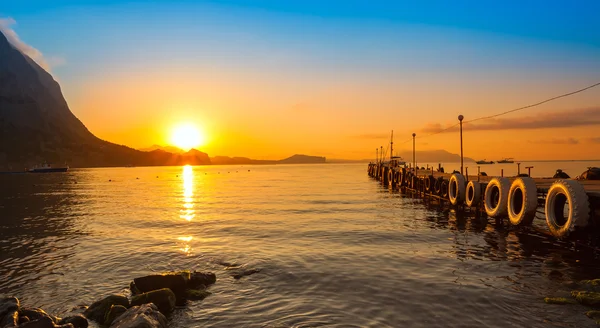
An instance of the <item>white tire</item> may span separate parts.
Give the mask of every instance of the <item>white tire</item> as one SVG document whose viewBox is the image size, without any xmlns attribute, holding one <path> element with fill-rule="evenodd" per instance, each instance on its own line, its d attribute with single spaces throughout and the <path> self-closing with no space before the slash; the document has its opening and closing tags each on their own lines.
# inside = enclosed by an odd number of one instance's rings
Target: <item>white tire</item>
<svg viewBox="0 0 600 328">
<path fill-rule="evenodd" d="M 465 196 L 466 201 L 466 205 L 470 207 L 475 207 L 479 205 L 481 201 L 481 197 L 482 189 L 481 183 L 480 183 L 476 181 L 469 181 L 469 183 L 467 184 Z"/>
<path fill-rule="evenodd" d="M 464 176 L 458 173 L 454 173 L 450 178 L 449 182 L 448 191 L 449 199 L 452 205 L 459 205 L 463 203 L 465 199 L 465 189 L 466 185 Z"/>
<path fill-rule="evenodd" d="M 549 189 L 546 197 L 545 210 L 547 224 L 551 233 L 558 238 L 563 238 L 568 236 L 575 228 L 587 226 L 590 218 L 590 211 L 589 200 L 584 188 L 580 183 L 574 180 L 558 180 L 553 183 Z M 564 212 L 564 207 L 568 204 L 568 215 L 565 219 Z"/>
<path fill-rule="evenodd" d="M 535 217 L 537 208 L 537 188 L 533 179 L 528 177 L 522 177 L 514 180 L 511 185 L 508 197 L 508 214 L 511 224 L 516 226 L 521 225 L 525 226 L 527 225 L 531 225 Z"/>
<path fill-rule="evenodd" d="M 484 200 L 485 210 L 488 216 L 494 218 L 501 217 L 505 217 L 507 214 L 508 194 L 510 187 L 510 182 L 508 178 L 500 177 L 496 177 L 491 179 L 486 188 Z"/>
</svg>

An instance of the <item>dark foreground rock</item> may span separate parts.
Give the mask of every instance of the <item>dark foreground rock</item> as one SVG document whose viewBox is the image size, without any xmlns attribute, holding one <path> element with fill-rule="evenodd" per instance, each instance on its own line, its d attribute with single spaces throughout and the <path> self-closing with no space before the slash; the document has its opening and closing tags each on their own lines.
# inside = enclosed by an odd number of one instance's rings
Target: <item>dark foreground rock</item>
<svg viewBox="0 0 600 328">
<path fill-rule="evenodd" d="M 184 271 L 178 272 L 171 272 L 158 275 L 151 275 L 137 278 L 129 285 L 133 295 L 136 295 L 166 288 L 170 289 L 176 295 L 176 305 L 184 305 L 186 298 L 186 290 L 191 289 L 197 289 L 203 286 L 207 286 L 216 283 L 216 275 L 213 273 L 208 273 Z"/>
<path fill-rule="evenodd" d="M 137 306 L 149 303 L 154 303 L 160 312 L 166 315 L 170 313 L 174 310 L 176 303 L 176 297 L 174 293 L 168 288 L 162 288 L 164 289 L 155 290 L 145 293 L 138 295 L 132 297 L 131 302 L 131 306 Z"/>
<path fill-rule="evenodd" d="M 19 311 L 19 316 L 23 317 L 27 317 L 30 321 L 33 321 L 44 318 L 48 318 L 52 320 L 53 323 L 57 324 L 59 319 L 47 313 L 42 309 L 38 308 L 21 308 Z"/>
<path fill-rule="evenodd" d="M 82 315 L 72 315 L 74 316 L 69 316 L 62 319 L 59 322 L 60 325 L 68 324 L 72 324 L 75 328 L 87 328 L 88 326 L 88 322 L 86 318 Z"/>
<path fill-rule="evenodd" d="M 128 309 L 123 306 L 119 305 L 113 305 L 106 315 L 105 322 L 104 320 L 104 325 L 109 326 L 114 322 L 114 320 L 127 311 L 127 310 Z"/>
<path fill-rule="evenodd" d="M 74 328 L 73 324 L 56 325 L 54 321 L 49 317 L 42 317 L 42 318 L 35 320 L 30 321 L 25 323 L 18 326 L 18 328 Z"/>
<path fill-rule="evenodd" d="M 596 292 L 582 291 L 574 291 L 573 290 L 572 295 L 579 303 L 593 307 L 600 307 L 600 293 Z"/>
<path fill-rule="evenodd" d="M 145 304 L 140 306 L 133 306 L 113 322 L 110 328 L 167 328 L 168 326 L 167 319 L 158 309 L 154 304 Z"/>
<path fill-rule="evenodd" d="M 18 312 L 19 311 L 15 310 L 13 311 L 8 313 L 3 316 L 5 317 L 0 317 L 0 328 L 15 327 L 18 325 L 19 321 L 18 322 L 19 316 Z"/>
<path fill-rule="evenodd" d="M 0 319 L 1 319 L 7 314 L 14 312 L 14 311 L 18 311 L 20 304 L 19 305 L 19 300 L 15 297 L 7 297 L 0 299 Z"/>
<path fill-rule="evenodd" d="M 111 295 L 95 302 L 91 305 L 83 312 L 84 316 L 99 323 L 104 323 L 105 317 L 107 313 L 113 305 L 120 305 L 129 308 L 130 304 L 128 298 L 120 295 Z"/>
</svg>

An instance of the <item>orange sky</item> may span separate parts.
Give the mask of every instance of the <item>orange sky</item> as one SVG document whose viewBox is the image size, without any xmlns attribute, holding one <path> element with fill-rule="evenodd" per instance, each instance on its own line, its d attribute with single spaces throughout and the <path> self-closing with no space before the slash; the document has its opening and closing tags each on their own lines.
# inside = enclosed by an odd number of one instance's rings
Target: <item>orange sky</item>
<svg viewBox="0 0 600 328">
<path fill-rule="evenodd" d="M 418 149 L 460 152 L 458 132 L 454 131 L 424 138 L 429 132 L 454 124 L 459 113 L 468 120 L 535 103 L 600 81 L 600 48 L 596 17 L 573 6 L 533 16 L 540 8 L 520 4 L 518 9 L 470 5 L 467 11 L 452 5 L 445 8 L 455 14 L 432 13 L 417 3 L 410 9 L 398 4 L 355 3 L 363 9 L 296 3 L 288 10 L 221 4 L 172 4 L 160 1 L 152 4 L 116 3 L 110 5 L 50 6 L 46 10 L 31 11 L 14 4 L 1 14 L 12 18 L 0 21 L 5 29 L 13 29 L 31 49 L 51 70 L 60 85 L 72 111 L 94 134 L 108 141 L 137 148 L 168 144 L 173 125 L 194 123 L 206 132 L 207 144 L 199 148 L 211 155 L 242 156 L 260 159 L 279 159 L 298 153 L 348 159 L 371 159 L 379 146 L 388 146 L 390 130 L 395 130 L 396 149 L 410 149 L 412 143 L 403 143 L 415 131 Z M 502 117 L 502 121 L 484 121 L 464 127 L 464 148 L 466 157 L 493 160 L 511 156 L 519 160 L 542 159 L 596 159 L 600 157 L 600 87 L 585 92 Z M 493 13 L 504 10 L 511 12 L 511 19 Z"/>
</svg>

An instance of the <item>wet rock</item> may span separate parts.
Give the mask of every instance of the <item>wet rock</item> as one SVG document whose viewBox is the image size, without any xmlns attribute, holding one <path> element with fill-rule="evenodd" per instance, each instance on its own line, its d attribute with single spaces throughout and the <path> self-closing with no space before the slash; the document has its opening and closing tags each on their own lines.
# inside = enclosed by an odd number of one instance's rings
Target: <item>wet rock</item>
<svg viewBox="0 0 600 328">
<path fill-rule="evenodd" d="M 50 318 L 53 322 L 54 323 L 58 323 L 58 319 L 55 317 L 47 313 L 42 309 L 38 308 L 21 308 L 19 311 L 19 316 L 24 316 L 28 317 L 30 321 L 33 321 L 44 318 Z"/>
<path fill-rule="evenodd" d="M 176 302 L 179 306 L 185 304 L 186 293 L 186 289 L 190 289 L 197 288 L 202 285 L 208 285 L 216 283 L 216 277 L 214 273 L 208 273 L 184 271 L 178 272 L 171 272 L 158 275 L 151 275 L 134 279 L 130 287 L 132 295 L 136 295 L 149 292 L 155 290 L 167 288 L 171 290 L 176 295 Z"/>
<path fill-rule="evenodd" d="M 577 283 L 578 288 L 583 290 L 588 291 L 600 292 L 600 279 L 594 279 L 590 280 L 582 280 Z"/>
<path fill-rule="evenodd" d="M 592 319 L 596 320 L 600 320 L 600 311 L 593 310 L 591 311 L 586 312 L 586 316 L 587 316 Z"/>
<path fill-rule="evenodd" d="M 137 295 L 132 297 L 131 302 L 132 306 L 136 306 L 151 303 L 155 304 L 161 313 L 168 314 L 174 310 L 176 303 L 176 297 L 174 293 L 168 288 L 162 288 L 164 289 L 155 290 Z"/>
<path fill-rule="evenodd" d="M 188 300 L 202 300 L 212 294 L 208 291 L 203 289 L 190 289 L 186 291 L 186 295 Z"/>
<path fill-rule="evenodd" d="M 600 293 L 596 292 L 582 291 L 572 291 L 572 295 L 577 301 L 578 302 L 582 304 L 594 307 L 600 307 Z"/>
<path fill-rule="evenodd" d="M 562 297 L 546 297 L 545 299 L 544 297 L 544 302 L 548 304 L 556 304 L 560 305 L 569 304 L 577 304 L 577 302 L 575 300 Z"/>
<path fill-rule="evenodd" d="M 23 324 L 19 325 L 19 328 L 55 328 L 55 324 L 53 320 L 49 317 L 41 317 L 41 318 L 34 320 L 29 321 Z"/>
<path fill-rule="evenodd" d="M 19 315 L 17 310 L 12 311 L 6 314 L 2 317 L 0 317 L 0 326 L 1 328 L 12 327 L 16 327 L 19 323 L 18 318 L 19 320 Z"/>
<path fill-rule="evenodd" d="M 240 270 L 236 270 L 236 271 L 232 273 L 232 277 L 237 280 L 241 279 L 243 277 L 258 273 L 262 271 L 259 269 L 242 269 Z"/>
<path fill-rule="evenodd" d="M 20 316 L 19 319 L 19 324 L 22 324 L 30 321 L 29 317 L 25 316 Z"/>
<path fill-rule="evenodd" d="M 168 324 L 164 315 L 158 311 L 158 308 L 153 304 L 145 304 L 140 306 L 133 306 L 120 316 L 111 324 L 110 328 L 167 328 Z"/>
<path fill-rule="evenodd" d="M 60 320 L 59 323 L 60 325 L 69 324 L 69 323 L 73 325 L 74 327 L 75 328 L 87 328 L 89 324 L 88 323 L 87 319 L 82 315 L 78 314 L 79 315 L 74 315 L 66 317 Z"/>
<path fill-rule="evenodd" d="M 0 299 L 0 319 L 4 317 L 5 315 L 19 310 L 19 300 L 15 297 L 7 297 Z"/>
<path fill-rule="evenodd" d="M 123 306 L 119 305 L 113 305 L 106 315 L 105 322 L 103 323 L 107 326 L 110 326 L 114 320 L 127 311 L 127 310 L 128 309 Z"/>
<path fill-rule="evenodd" d="M 151 275 L 134 279 L 133 284 L 132 295 L 138 295 L 156 290 L 168 288 L 175 294 L 176 298 L 177 304 L 182 305 L 185 303 L 185 291 L 187 287 L 187 283 L 190 278 L 190 272 L 176 272 L 172 273 L 168 273 L 159 275 Z"/>
<path fill-rule="evenodd" d="M 119 295 L 111 295 L 95 302 L 86 309 L 83 314 L 86 317 L 99 323 L 103 323 L 107 312 L 108 312 L 113 305 L 120 305 L 128 308 L 130 306 L 129 301 L 126 297 Z"/>
<path fill-rule="evenodd" d="M 197 289 L 202 286 L 207 286 L 215 283 L 216 281 L 216 275 L 213 273 L 191 272 L 190 279 L 188 283 L 188 288 L 195 289 Z"/>
</svg>

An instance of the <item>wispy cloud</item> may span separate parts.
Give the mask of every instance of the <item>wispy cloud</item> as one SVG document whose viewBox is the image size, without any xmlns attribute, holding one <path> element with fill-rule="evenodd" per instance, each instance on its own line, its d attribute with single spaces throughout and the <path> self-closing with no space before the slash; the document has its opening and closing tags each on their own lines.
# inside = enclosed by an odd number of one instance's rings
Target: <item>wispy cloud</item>
<svg viewBox="0 0 600 328">
<path fill-rule="evenodd" d="M 469 123 L 467 119 L 464 127 L 470 131 L 479 130 L 511 130 L 534 129 L 561 128 L 600 125 L 600 107 L 594 107 L 592 108 L 576 109 L 552 112 L 542 113 L 536 115 L 512 118 L 500 119 L 492 119 L 479 122 Z M 438 123 L 428 123 L 421 131 L 426 133 L 447 132 L 454 132 L 457 128 L 441 131 L 451 125 L 444 126 Z"/>
<path fill-rule="evenodd" d="M 0 18 L 0 32 L 2 32 L 10 43 L 17 49 L 32 59 L 39 65 L 46 70 L 50 71 L 51 67 L 59 66 L 64 64 L 65 62 L 64 58 L 58 57 L 53 57 L 45 58 L 43 54 L 37 49 L 32 46 L 27 44 L 20 39 L 18 35 L 11 26 L 15 25 L 16 21 L 10 17 L 8 18 Z"/>
<path fill-rule="evenodd" d="M 566 138 L 562 139 L 558 138 L 553 138 L 549 139 L 533 140 L 528 141 L 531 143 L 540 144 L 553 144 L 560 145 L 558 144 L 568 145 L 572 145 L 579 144 L 581 140 L 574 138 Z"/>
</svg>

